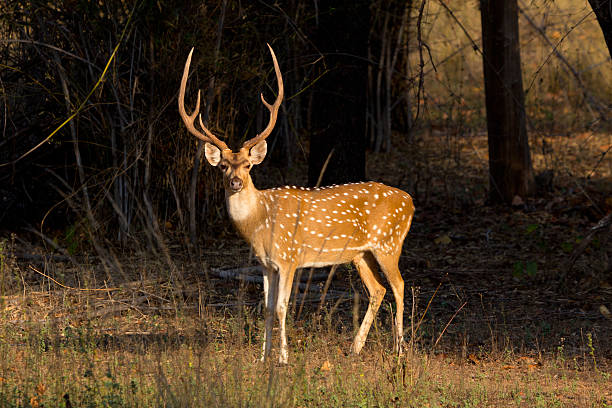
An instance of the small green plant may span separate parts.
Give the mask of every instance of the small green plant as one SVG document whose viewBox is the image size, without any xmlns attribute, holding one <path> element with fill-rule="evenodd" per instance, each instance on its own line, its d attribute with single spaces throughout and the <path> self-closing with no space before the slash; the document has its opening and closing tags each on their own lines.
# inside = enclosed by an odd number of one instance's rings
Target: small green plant
<svg viewBox="0 0 612 408">
<path fill-rule="evenodd" d="M 66 243 L 66 248 L 70 255 L 74 255 L 76 254 L 80 244 L 78 230 L 77 231 L 78 226 L 75 222 L 75 224 L 69 225 L 66 229 L 64 236 L 64 240 Z"/>
<path fill-rule="evenodd" d="M 565 366 L 566 357 L 565 359 L 564 348 L 564 344 L 565 338 L 561 336 L 560 343 L 557 347 L 556 357 L 556 361 L 559 362 L 561 367 Z"/>
<path fill-rule="evenodd" d="M 532 261 L 528 261 L 524 263 L 522 261 L 518 261 L 513 264 L 513 269 L 512 273 L 515 278 L 519 279 L 523 279 L 527 277 L 532 278 L 536 276 L 538 270 L 538 266 L 536 262 Z"/>
<path fill-rule="evenodd" d="M 595 355 L 595 348 L 593 344 L 593 340 L 592 335 L 591 333 L 587 333 L 587 346 L 589 351 L 589 355 L 591 358 L 593 362 L 594 371 L 599 372 Z"/>
</svg>

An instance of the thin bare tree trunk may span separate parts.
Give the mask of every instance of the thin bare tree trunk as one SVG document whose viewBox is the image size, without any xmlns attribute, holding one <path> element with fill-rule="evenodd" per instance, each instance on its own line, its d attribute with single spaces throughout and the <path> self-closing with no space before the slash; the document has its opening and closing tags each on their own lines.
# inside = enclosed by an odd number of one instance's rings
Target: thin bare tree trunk
<svg viewBox="0 0 612 408">
<path fill-rule="evenodd" d="M 374 152 L 379 152 L 381 147 L 384 129 L 385 128 L 384 123 L 385 117 L 383 104 L 382 85 L 384 74 L 384 68 L 386 55 L 386 51 L 388 47 L 388 28 L 389 14 L 386 13 L 382 32 L 381 43 L 381 49 L 380 53 L 377 73 L 376 90 L 376 139 L 374 147 Z"/>
<path fill-rule="evenodd" d="M 118 270 L 120 269 L 109 260 L 107 252 L 100 244 L 96 235 L 99 231 L 99 225 L 94 216 L 92 209 L 88 191 L 87 183 L 83 167 L 76 128 L 73 121 L 70 121 L 69 126 L 77 168 L 77 172 L 85 206 L 85 210 L 87 218 L 90 224 L 89 235 L 92 243 L 101 260 L 108 278 L 112 279 L 111 269 Z M 64 69 L 58 56 L 55 53 L 54 57 L 61 83 L 67 111 L 70 112 L 71 108 L 70 96 L 67 79 Z"/>
<path fill-rule="evenodd" d="M 520 59 L 517 0 L 498 1 L 494 0 L 481 0 L 481 14 L 483 38 L 483 57 L 488 133 L 490 185 L 490 197 L 492 201 L 510 203 L 516 195 L 523 198 L 534 194 L 535 184 L 527 133 Z"/>
<path fill-rule="evenodd" d="M 313 122 L 322 128 L 312 130 L 310 134 L 310 148 L 308 162 L 308 182 L 312 187 L 317 183 L 323 167 L 328 162 L 320 185 L 338 184 L 355 181 L 363 181 L 365 177 L 365 151 L 366 145 L 365 122 L 365 98 L 367 86 L 367 39 L 368 33 L 364 28 L 370 22 L 370 2 L 363 0 L 350 0 L 336 1 L 327 0 L 318 2 L 321 13 L 319 17 L 320 23 L 311 37 L 318 50 L 324 55 L 326 72 L 312 89 L 313 99 Z M 332 160 L 327 161 L 333 151 Z"/>
<path fill-rule="evenodd" d="M 201 163 L 201 158 L 204 147 L 204 143 L 198 139 L 196 154 L 194 158 L 194 164 L 191 176 L 189 194 L 187 202 L 187 206 L 189 214 L 189 227 L 190 243 L 194 253 L 197 254 L 199 253 L 197 242 L 197 227 L 196 216 L 198 212 L 196 208 L 196 199 L 198 175 Z M 205 107 L 203 118 L 205 125 L 208 120 L 211 105 L 214 94 L 215 77 L 216 69 L 218 62 L 222 36 L 227 0 L 223 0 L 217 31 L 217 40 L 214 52 L 213 65 L 213 74 L 209 80 L 208 89 L 204 105 Z"/>
</svg>

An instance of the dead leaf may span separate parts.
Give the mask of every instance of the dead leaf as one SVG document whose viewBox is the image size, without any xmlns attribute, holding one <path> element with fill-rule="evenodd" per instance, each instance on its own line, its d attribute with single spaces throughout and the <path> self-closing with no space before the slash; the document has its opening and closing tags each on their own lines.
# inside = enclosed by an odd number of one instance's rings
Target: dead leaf
<svg viewBox="0 0 612 408">
<path fill-rule="evenodd" d="M 468 356 L 468 360 L 472 362 L 472 363 L 476 365 L 480 364 L 480 362 L 478 358 L 473 354 L 469 354 Z"/>
<path fill-rule="evenodd" d="M 449 356 L 445 353 L 441 353 L 437 355 L 437 358 L 441 360 L 446 360 L 448 357 Z"/>
<path fill-rule="evenodd" d="M 434 243 L 438 244 L 447 245 L 451 243 L 451 238 L 446 234 L 445 234 L 438 237 L 434 240 Z"/>
<path fill-rule="evenodd" d="M 501 367 L 503 368 L 501 369 L 508 370 L 515 369 L 518 367 L 514 365 L 505 365 Z"/>
<path fill-rule="evenodd" d="M 46 391 L 46 387 L 43 383 L 39 383 L 36 387 L 36 390 L 37 394 L 41 396 L 44 395 L 45 391 Z"/>
<path fill-rule="evenodd" d="M 599 306 L 599 310 L 602 315 L 608 319 L 612 319 L 612 315 L 610 311 L 606 306 L 602 304 L 602 305 Z"/>
<path fill-rule="evenodd" d="M 511 205 L 517 207 L 515 206 L 520 206 L 524 205 L 524 201 L 523 200 L 519 195 L 515 195 L 513 199 Z"/>
<path fill-rule="evenodd" d="M 322 365 L 320 369 L 321 371 L 325 371 L 329 372 L 331 370 L 332 366 L 328 360 L 326 360 Z"/>
<path fill-rule="evenodd" d="M 522 356 L 518 358 L 522 364 L 535 364 L 537 363 L 535 359 L 532 357 L 526 356 Z"/>
</svg>

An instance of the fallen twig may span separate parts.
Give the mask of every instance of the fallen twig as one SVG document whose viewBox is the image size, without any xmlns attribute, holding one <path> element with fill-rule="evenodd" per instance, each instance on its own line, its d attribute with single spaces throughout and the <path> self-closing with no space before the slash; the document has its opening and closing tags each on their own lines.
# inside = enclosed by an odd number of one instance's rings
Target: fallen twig
<svg viewBox="0 0 612 408">
<path fill-rule="evenodd" d="M 60 282 L 56 280 L 52 277 L 38 270 L 31 265 L 28 265 L 29 268 L 35 272 L 50 280 L 59 286 L 65 289 L 73 290 L 78 291 L 111 291 L 118 290 L 123 289 L 119 287 L 109 288 L 76 288 L 65 285 Z"/>
<path fill-rule="evenodd" d="M 578 258 L 592 241 L 597 233 L 602 230 L 609 227 L 612 234 L 612 213 L 610 213 L 604 217 L 597 222 L 597 224 L 591 227 L 589 231 L 585 237 L 574 250 L 568 261 L 565 269 L 562 273 L 559 282 L 558 287 L 561 287 L 565 283 L 567 278 L 570 274 L 574 265 Z"/>
<path fill-rule="evenodd" d="M 213 275 L 223 279 L 238 279 L 258 283 L 263 283 L 263 267 L 258 265 L 259 266 L 250 266 L 231 269 L 225 269 L 213 268 L 211 271 Z M 322 272 L 318 273 L 313 273 L 312 276 L 311 281 L 320 281 L 328 279 L 330 273 L 326 272 Z"/>
<path fill-rule="evenodd" d="M 240 272 L 241 269 L 235 270 L 228 270 L 213 268 L 211 268 L 210 273 L 213 275 L 223 279 L 232 279 L 255 283 L 259 283 L 263 284 L 263 277 Z M 300 282 L 295 285 L 300 289 L 305 291 L 316 290 L 312 288 L 319 289 L 319 285 L 312 285 L 308 283 L 302 283 Z M 332 293 L 337 296 L 338 295 L 347 294 L 343 291 L 333 290 L 328 290 L 328 293 Z M 252 268 L 252 271 L 260 267 L 247 267 L 246 269 Z M 325 277 L 327 277 L 328 273 L 324 273 Z M 323 277 L 323 274 L 319 275 Z"/>
</svg>

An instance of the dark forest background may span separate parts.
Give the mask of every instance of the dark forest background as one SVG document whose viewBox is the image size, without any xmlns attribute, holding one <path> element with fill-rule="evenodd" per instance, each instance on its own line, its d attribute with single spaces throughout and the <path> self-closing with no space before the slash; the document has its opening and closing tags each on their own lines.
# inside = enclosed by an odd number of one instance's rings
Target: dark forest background
<svg viewBox="0 0 612 408">
<path fill-rule="evenodd" d="M 8 0 L 1 5 L 2 132 L 0 142 L 0 223 L 11 242 L 62 255 L 78 265 L 77 256 L 96 256 L 109 280 L 125 274 L 124 257 L 137 253 L 158 256 L 174 271 L 178 254 L 196 262 L 212 262 L 205 252 L 226 238 L 239 244 L 226 216 L 220 174 L 202 160 L 202 143 L 187 133 L 176 111 L 177 84 L 188 51 L 196 47 L 186 103 L 193 108 L 197 89 L 202 89 L 204 122 L 234 148 L 261 130 L 267 121 L 267 111 L 258 99 L 261 92 L 271 101 L 276 91 L 273 70 L 266 44 L 274 46 L 284 78 L 286 95 L 265 163 L 252 172 L 259 189 L 285 184 L 314 185 L 376 179 L 404 189 L 414 196 L 417 208 L 414 236 L 436 230 L 427 215 L 443 220 L 457 212 L 469 215 L 500 206 L 501 211 L 547 209 L 577 193 L 584 207 L 577 210 L 584 221 L 605 231 L 610 225 L 610 54 L 606 46 L 609 34 L 605 0 L 577 6 L 560 2 L 468 2 L 453 10 L 446 2 L 378 1 L 292 1 L 281 3 L 229 1 L 66 1 L 56 3 Z M 508 267 L 526 270 L 525 261 L 508 261 Z M 611 271 L 605 245 L 602 271 Z M 579 236 L 590 236 L 585 223 Z"/>
<path fill-rule="evenodd" d="M 608 0 L 448 0 L 291 0 L 285 1 L 193 0 L 1 0 L 0 11 L 0 355 L 13 357 L 0 360 L 0 406 L 609 406 L 612 345 L 612 102 L 612 3 Z M 221 174 L 204 160 L 202 144 L 187 132 L 176 107 L 179 84 L 187 54 L 195 46 L 186 98 L 187 111 L 194 109 L 198 88 L 202 93 L 202 116 L 208 128 L 234 148 L 261 131 L 269 120 L 259 93 L 272 102 L 278 89 L 267 43 L 274 48 L 284 80 L 285 96 L 265 161 L 250 172 L 259 190 L 287 184 L 300 186 L 376 179 L 411 194 L 417 211 L 398 263 L 406 284 L 405 336 L 410 351 L 402 361 L 390 356 L 393 313 L 388 292 L 361 357 L 344 355 L 367 302 L 367 293 L 351 266 L 321 272 L 305 271 L 297 273 L 288 317 L 291 364 L 283 368 L 254 364 L 261 347 L 262 274 L 247 244 L 238 237 L 226 214 Z"/>
<path fill-rule="evenodd" d="M 458 37 L 465 28 L 448 6 L 408 2 L 349 1 L 345 2 L 223 2 L 113 1 L 98 3 L 86 1 L 44 2 L 5 1 L 2 6 L 2 47 L 3 127 L 1 143 L 1 220 L 3 228 L 35 230 L 53 240 L 62 240 L 61 234 L 84 234 L 84 240 L 102 254 L 116 246 L 156 251 L 164 247 L 168 228 L 194 251 L 199 237 L 215 235 L 226 225 L 218 173 L 201 163 L 201 146 L 184 130 L 176 111 L 177 82 L 188 50 L 196 48 L 189 100 L 194 103 L 196 87 L 203 90 L 204 120 L 233 147 L 258 132 L 266 122 L 266 111 L 258 99 L 259 93 L 274 94 L 273 72 L 265 43 L 271 43 L 279 57 L 287 91 L 266 164 L 260 172 L 260 188 L 280 183 L 316 184 L 322 166 L 332 150 L 330 165 L 323 177 L 323 184 L 366 179 L 366 151 L 388 152 L 395 148 L 397 138 L 411 142 L 427 137 L 422 130 L 436 128 L 448 134 L 465 134 L 485 128 L 483 105 L 458 109 L 451 104 L 468 98 L 457 94 L 451 77 L 440 79 L 436 65 L 458 65 L 445 71 L 452 75 L 472 69 L 461 58 L 436 61 L 432 33 L 450 24 Z M 569 125 L 578 130 L 602 130 L 609 126 L 609 87 L 585 82 L 568 61 L 581 104 L 592 116 L 576 119 Z M 500 84 L 497 96 L 491 87 L 490 123 L 501 123 L 508 104 L 518 99 Z M 526 140 L 525 119 L 516 117 L 498 131 L 509 146 Z M 455 52 L 489 53 L 483 67 L 492 67 L 498 48 L 491 40 L 489 51 L 466 33 L 462 40 L 466 48 Z M 528 126 L 534 130 L 549 129 L 551 124 L 537 119 L 539 110 L 554 110 L 539 99 L 528 113 Z M 517 88 L 533 92 L 533 82 L 545 80 L 539 70 L 529 84 L 522 83 L 518 64 Z M 477 73 L 469 73 L 475 83 L 459 79 L 458 83 L 484 91 Z M 404 186 L 409 192 L 419 174 L 405 174 Z M 519 193 L 516 189 L 499 197 L 509 203 Z M 479 4 L 472 2 L 459 9 L 477 13 Z M 538 69 L 546 68 L 557 51 L 553 49 Z M 534 195 L 533 173 L 531 185 L 519 195 Z M 552 175 L 542 173 L 542 183 L 552 183 Z M 520 166 L 532 166 L 527 145 L 527 157 Z M 518 19 L 518 8 L 504 11 Z M 543 8 L 555 6 L 535 2 L 532 6 Z M 453 46 L 450 38 L 443 47 Z M 523 176 L 505 175 L 513 180 Z M 500 25 L 491 19 L 491 27 Z"/>
</svg>

